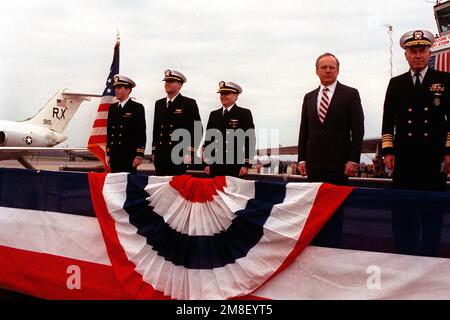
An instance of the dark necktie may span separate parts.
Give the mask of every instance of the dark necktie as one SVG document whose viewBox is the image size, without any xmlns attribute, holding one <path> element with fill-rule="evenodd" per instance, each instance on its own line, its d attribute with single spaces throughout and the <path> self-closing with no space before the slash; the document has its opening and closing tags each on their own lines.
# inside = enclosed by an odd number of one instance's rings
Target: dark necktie
<svg viewBox="0 0 450 320">
<path fill-rule="evenodd" d="M 421 84 L 420 79 L 420 73 L 415 73 L 415 85 L 414 83 L 415 88 L 419 88 Z"/>
<path fill-rule="evenodd" d="M 223 117 L 225 118 L 226 117 L 228 113 L 228 109 L 226 108 L 223 113 Z"/>
<path fill-rule="evenodd" d="M 172 113 L 173 113 L 174 110 L 173 105 L 173 101 L 170 100 L 168 103 L 168 111 Z"/>
</svg>

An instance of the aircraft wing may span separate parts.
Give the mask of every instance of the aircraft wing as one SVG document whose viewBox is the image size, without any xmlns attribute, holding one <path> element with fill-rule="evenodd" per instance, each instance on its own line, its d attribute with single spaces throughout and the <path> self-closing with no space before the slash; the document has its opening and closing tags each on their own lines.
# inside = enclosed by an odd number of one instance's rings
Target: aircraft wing
<svg viewBox="0 0 450 320">
<path fill-rule="evenodd" d="M 37 155 L 44 157 L 56 157 L 54 158 L 69 156 L 79 157 L 90 160 L 94 160 L 97 158 L 86 148 L 73 148 L 51 147 L 0 147 L 0 160 L 11 160 L 15 159 L 25 167 L 31 169 L 35 169 L 31 163 L 25 159 L 26 156 Z"/>
<path fill-rule="evenodd" d="M 20 156 L 24 156 L 34 154 L 38 154 L 42 156 L 58 156 L 71 155 L 86 158 L 90 158 L 97 159 L 90 152 L 87 148 L 74 148 L 52 147 L 0 147 L 0 160 L 14 159 Z"/>
<path fill-rule="evenodd" d="M 77 148 L 49 147 L 0 147 L 0 152 L 6 152 L 10 151 L 12 152 L 27 151 L 36 152 L 53 151 L 57 151 L 61 152 L 64 151 L 68 152 L 73 151 L 88 151 L 88 149 L 86 148 Z"/>
</svg>

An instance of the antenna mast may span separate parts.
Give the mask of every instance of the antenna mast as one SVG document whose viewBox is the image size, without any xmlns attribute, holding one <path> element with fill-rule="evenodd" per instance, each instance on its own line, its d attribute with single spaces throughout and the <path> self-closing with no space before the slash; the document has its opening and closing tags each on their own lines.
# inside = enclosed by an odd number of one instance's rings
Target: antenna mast
<svg viewBox="0 0 450 320">
<path fill-rule="evenodd" d="M 390 69 L 389 71 L 391 79 L 393 76 L 393 38 L 392 40 L 393 29 L 392 25 L 388 24 L 386 24 L 385 27 L 387 27 L 390 40 L 390 45 L 389 47 L 390 57 L 389 59 Z"/>
</svg>

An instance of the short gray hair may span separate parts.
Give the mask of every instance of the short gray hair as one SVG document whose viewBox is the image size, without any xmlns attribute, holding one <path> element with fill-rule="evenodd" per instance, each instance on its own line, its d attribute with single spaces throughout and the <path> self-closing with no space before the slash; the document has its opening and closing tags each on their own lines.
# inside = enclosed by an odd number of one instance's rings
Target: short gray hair
<svg viewBox="0 0 450 320">
<path fill-rule="evenodd" d="M 317 70 L 319 63 L 320 59 L 326 57 L 330 56 L 334 58 L 335 59 L 337 63 L 337 65 L 338 69 L 340 65 L 339 61 L 334 54 L 327 52 L 319 56 L 316 60 L 316 64 L 315 65 Z"/>
</svg>

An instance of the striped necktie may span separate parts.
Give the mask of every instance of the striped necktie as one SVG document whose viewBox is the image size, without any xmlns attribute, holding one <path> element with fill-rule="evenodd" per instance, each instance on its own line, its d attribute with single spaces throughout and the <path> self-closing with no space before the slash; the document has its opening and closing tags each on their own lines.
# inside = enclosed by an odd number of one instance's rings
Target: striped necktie
<svg viewBox="0 0 450 320">
<path fill-rule="evenodd" d="M 322 92 L 322 96 L 320 101 L 319 114 L 319 118 L 322 124 L 324 121 L 328 110 L 329 102 L 329 98 L 328 96 L 329 88 L 325 87 Z"/>
</svg>

